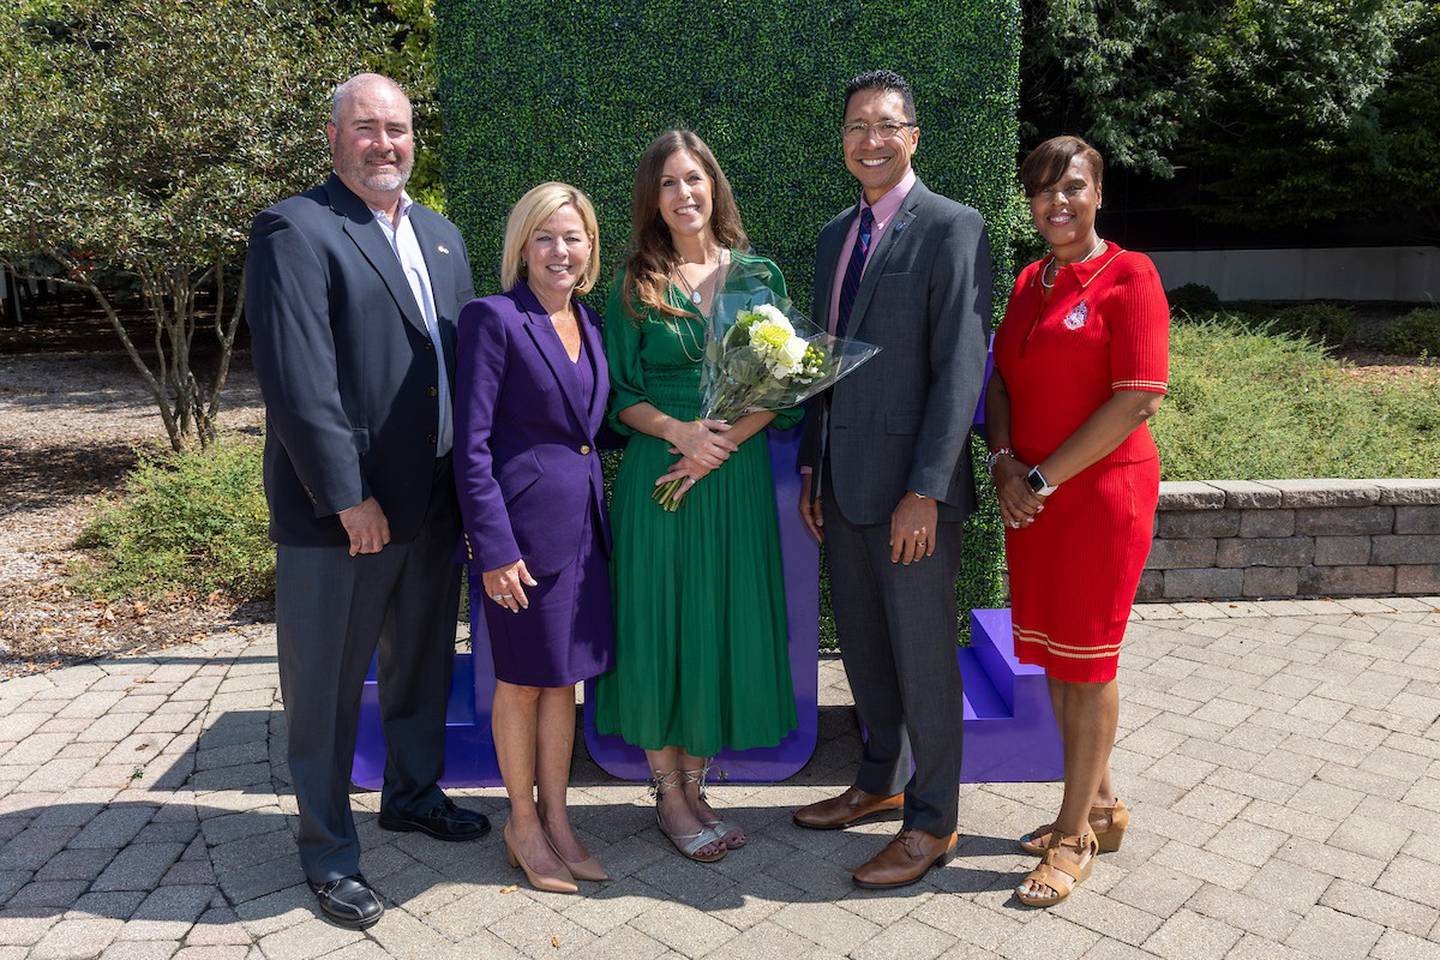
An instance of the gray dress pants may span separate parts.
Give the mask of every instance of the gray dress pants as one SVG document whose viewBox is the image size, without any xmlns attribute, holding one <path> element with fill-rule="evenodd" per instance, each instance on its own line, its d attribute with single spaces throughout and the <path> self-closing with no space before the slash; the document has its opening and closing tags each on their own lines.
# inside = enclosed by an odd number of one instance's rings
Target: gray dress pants
<svg viewBox="0 0 1440 960">
<path fill-rule="evenodd" d="M 867 734 L 854 785 L 869 793 L 887 796 L 905 791 L 904 825 L 937 836 L 948 836 L 956 828 L 963 731 L 962 683 L 956 657 L 957 607 L 954 585 L 962 553 L 964 524 L 957 522 L 940 522 L 934 555 L 909 565 L 890 562 L 889 524 L 855 525 L 846 520 L 836 504 L 826 470 L 822 504 L 826 551 L 831 580 L 831 594 L 842 657 L 858 714 Z"/>
<path fill-rule="evenodd" d="M 444 735 L 459 599 L 459 566 L 453 560 L 459 525 L 449 456 L 437 460 L 425 522 L 413 542 L 389 544 L 376 554 L 350 557 L 348 547 L 308 547 L 277 545 L 276 610 L 279 671 L 288 731 L 288 757 L 300 817 L 299 850 L 303 869 L 310 882 L 320 884 L 359 872 L 360 847 L 348 798 L 363 683 L 379 643 L 379 694 L 387 751 L 381 811 L 424 813 L 444 799 L 437 784 L 444 767 Z"/>
</svg>

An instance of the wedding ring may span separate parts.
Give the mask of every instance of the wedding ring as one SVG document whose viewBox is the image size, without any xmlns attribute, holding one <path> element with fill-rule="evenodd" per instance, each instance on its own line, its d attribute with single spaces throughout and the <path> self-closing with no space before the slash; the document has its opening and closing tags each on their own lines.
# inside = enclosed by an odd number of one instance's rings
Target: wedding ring
<svg viewBox="0 0 1440 960">
<path fill-rule="evenodd" d="M 686 477 L 685 480 L 686 486 L 693 486 L 696 480 L 692 477 Z"/>
<path fill-rule="evenodd" d="M 491 598 L 497 602 L 500 602 L 504 600 L 512 599 L 513 595 L 509 594 L 500 594 L 492 596 Z"/>
</svg>

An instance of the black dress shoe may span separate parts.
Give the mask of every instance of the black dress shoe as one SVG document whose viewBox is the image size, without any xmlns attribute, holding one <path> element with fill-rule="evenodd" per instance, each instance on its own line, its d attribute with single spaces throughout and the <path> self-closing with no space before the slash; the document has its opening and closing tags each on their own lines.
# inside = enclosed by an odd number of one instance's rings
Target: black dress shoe
<svg viewBox="0 0 1440 960">
<path fill-rule="evenodd" d="M 362 875 L 357 874 L 318 885 L 310 884 L 325 918 L 336 925 L 349 929 L 365 929 L 376 923 L 384 912 L 384 908 L 378 896 L 369 886 Z"/>
<path fill-rule="evenodd" d="M 424 814 L 409 812 L 382 812 L 377 821 L 382 829 L 403 832 L 420 831 L 441 841 L 466 841 L 478 839 L 488 833 L 491 825 L 487 817 L 480 813 L 462 808 L 445 798 Z"/>
</svg>

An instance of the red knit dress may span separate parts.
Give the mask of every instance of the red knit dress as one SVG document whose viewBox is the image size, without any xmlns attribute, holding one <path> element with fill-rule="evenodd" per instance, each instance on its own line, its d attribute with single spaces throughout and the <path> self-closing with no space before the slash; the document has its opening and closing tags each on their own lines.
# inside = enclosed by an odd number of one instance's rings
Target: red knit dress
<svg viewBox="0 0 1440 960">
<path fill-rule="evenodd" d="M 1108 455 L 1059 486 L 1033 524 L 1021 529 L 1005 529 L 1015 650 L 1020 661 L 1041 666 L 1055 679 L 1073 682 L 1106 682 L 1114 679 L 1129 613 L 1151 544 L 1160 473 L 1158 454 L 1147 425 L 1141 425 Z M 1011 445 L 1020 461 L 1038 465 L 1118 390 L 1167 391 L 1169 311 L 1158 273 L 1148 257 L 1111 244 L 1095 259 L 1061 268 L 1051 290 L 1042 289 L 1040 275 L 1049 258 L 1031 264 L 1020 273 L 994 344 L 995 363 L 1010 399 Z"/>
</svg>

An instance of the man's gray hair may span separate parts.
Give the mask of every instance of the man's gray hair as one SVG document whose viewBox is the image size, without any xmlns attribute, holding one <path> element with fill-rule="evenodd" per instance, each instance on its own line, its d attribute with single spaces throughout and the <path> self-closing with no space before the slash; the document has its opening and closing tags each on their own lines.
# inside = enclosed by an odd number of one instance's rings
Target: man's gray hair
<svg viewBox="0 0 1440 960">
<path fill-rule="evenodd" d="M 331 122 L 338 125 L 344 103 L 349 97 L 374 84 L 386 85 L 397 92 L 408 101 L 408 97 L 397 82 L 381 74 L 369 72 L 355 75 L 337 85 L 332 92 Z"/>
</svg>

